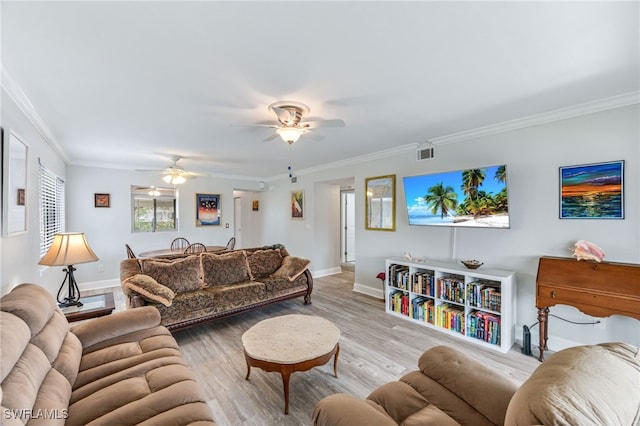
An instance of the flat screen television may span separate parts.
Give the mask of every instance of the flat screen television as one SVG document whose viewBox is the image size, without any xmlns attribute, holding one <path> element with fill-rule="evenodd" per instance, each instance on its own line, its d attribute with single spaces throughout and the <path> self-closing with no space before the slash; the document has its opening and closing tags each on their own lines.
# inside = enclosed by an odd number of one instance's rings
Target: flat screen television
<svg viewBox="0 0 640 426">
<path fill-rule="evenodd" d="M 423 175 L 402 177 L 409 225 L 498 228 L 509 228 L 510 224 L 508 203 L 507 172 L 506 165 L 500 165 Z"/>
</svg>

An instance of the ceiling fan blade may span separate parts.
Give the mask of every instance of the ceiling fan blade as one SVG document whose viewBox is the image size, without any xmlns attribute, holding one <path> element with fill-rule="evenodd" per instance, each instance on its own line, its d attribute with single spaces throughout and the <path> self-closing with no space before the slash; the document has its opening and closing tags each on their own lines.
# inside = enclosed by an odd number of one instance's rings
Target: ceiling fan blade
<svg viewBox="0 0 640 426">
<path fill-rule="evenodd" d="M 320 119 L 316 121 L 310 120 L 305 120 L 305 124 L 304 122 L 303 125 L 308 123 L 310 128 L 317 128 L 340 127 L 345 127 L 345 122 L 341 119 L 330 119 L 326 120 Z"/>
<path fill-rule="evenodd" d="M 236 127 L 261 127 L 276 128 L 280 127 L 279 125 L 275 124 L 267 124 L 256 123 L 252 124 L 231 124 L 231 126 Z"/>
<path fill-rule="evenodd" d="M 277 133 L 273 133 L 272 135 L 262 140 L 266 142 L 269 141 L 276 139 L 279 135 Z"/>
<path fill-rule="evenodd" d="M 183 176 L 188 178 L 205 177 L 210 175 L 208 173 L 196 172 L 191 171 L 187 171 L 182 173 Z"/>
<path fill-rule="evenodd" d="M 316 133 L 310 132 L 308 138 L 315 141 L 320 141 L 325 139 L 326 137 L 323 135 Z"/>
</svg>

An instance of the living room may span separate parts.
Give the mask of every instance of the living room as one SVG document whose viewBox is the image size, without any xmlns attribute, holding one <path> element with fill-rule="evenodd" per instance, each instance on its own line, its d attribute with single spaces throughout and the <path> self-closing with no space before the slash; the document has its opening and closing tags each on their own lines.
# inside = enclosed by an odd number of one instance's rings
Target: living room
<svg viewBox="0 0 640 426">
<path fill-rule="evenodd" d="M 385 112 L 390 129 L 375 128 L 383 139 L 393 139 L 396 132 L 401 135 L 392 145 L 347 156 L 340 153 L 321 164 L 309 162 L 319 151 L 306 151 L 310 145 L 330 142 L 305 140 L 306 135 L 290 147 L 280 139 L 262 143 L 263 135 L 235 130 L 240 138 L 270 145 L 277 171 L 252 176 L 249 170 L 263 165 L 243 163 L 236 157 L 235 173 L 219 171 L 216 164 L 205 166 L 209 174 L 176 186 L 179 228 L 176 232 L 136 233 L 131 231 L 131 186 L 164 186 L 159 177 L 136 169 L 161 168 L 171 161 L 153 153 L 169 151 L 149 141 L 145 148 L 153 162 L 133 161 L 119 165 L 108 158 L 88 160 L 75 154 L 93 149 L 77 143 L 68 149 L 62 129 L 71 120 L 62 109 L 55 114 L 57 98 L 46 99 L 40 105 L 29 94 L 41 88 L 23 83 L 34 76 L 12 68 L 11 58 L 21 64 L 5 22 L 13 16 L 29 17 L 28 8 L 12 16 L 16 4 L 2 3 L 3 43 L 9 43 L 9 52 L 3 45 L 2 121 L 5 142 L 13 132 L 29 147 L 26 166 L 25 231 L 2 237 L 0 244 L 0 282 L 3 295 L 22 282 L 36 283 L 55 295 L 64 277 L 60 267 L 40 268 L 39 160 L 65 181 L 66 230 L 83 232 L 100 261 L 78 265 L 76 274 L 81 292 L 119 286 L 119 264 L 126 256 L 124 244 L 130 244 L 136 253 L 167 247 L 173 238 L 180 236 L 209 245 L 223 245 L 234 233 L 238 219 L 242 224 L 242 248 L 282 243 L 291 254 L 311 260 L 311 274 L 318 279 L 341 271 L 340 236 L 340 189 L 351 184 L 356 193 L 355 237 L 356 267 L 350 290 L 375 300 L 384 296 L 378 273 L 385 270 L 385 259 L 410 253 L 414 258 L 457 263 L 462 259 L 478 259 L 484 263 L 480 270 L 493 268 L 515 272 L 516 306 L 515 324 L 517 344 L 522 344 L 522 326 L 531 326 L 532 342 L 537 342 L 536 276 L 540 256 L 571 257 L 573 245 L 578 240 L 592 241 L 606 252 L 606 261 L 640 264 L 640 99 L 638 83 L 638 22 L 618 22 L 619 33 L 599 46 L 583 46 L 581 54 L 597 47 L 601 59 L 620 68 L 598 70 L 599 76 L 570 74 L 552 81 L 560 87 L 544 83 L 549 76 L 537 74 L 518 99 L 504 98 L 497 105 L 474 100 L 486 110 L 501 111 L 503 120 L 483 123 L 475 105 L 460 105 L 455 124 L 443 122 L 412 128 L 409 134 L 392 122 L 404 113 L 402 101 L 390 103 Z M 476 229 L 409 225 L 402 177 L 498 165 L 508 164 L 509 229 Z M 560 168 L 619 161 L 624 163 L 624 216 L 619 219 L 560 219 Z M 640 347 L 638 319 L 622 316 L 600 318 L 588 315 L 571 306 L 554 306 L 551 313 L 571 322 L 550 317 L 548 342 L 550 351 L 605 342 L 622 342 Z M 393 232 L 367 230 L 365 224 L 366 179 L 395 174 L 395 228 Z M 220 194 L 221 225 L 200 228 L 196 223 L 195 194 Z M 345 129 L 326 129 L 326 139 L 339 138 L 339 132 L 356 126 L 358 113 L 350 121 L 345 110 L 324 105 L 321 116 L 345 118 Z M 291 219 L 290 198 L 293 190 L 304 191 L 304 218 Z M 613 2 L 611 16 L 638 16 L 636 2 Z M 303 94 L 305 90 L 286 90 L 288 86 L 260 105 L 267 115 L 269 103 Z M 134 149 L 139 128 L 128 135 L 123 127 L 116 151 L 124 151 L 121 143 Z M 428 139 L 435 147 L 433 158 L 416 161 L 416 150 Z M 177 133 L 171 152 L 196 156 L 194 148 L 183 149 Z M 311 104 L 312 113 L 321 106 L 312 102 L 325 87 L 297 100 Z M 95 194 L 109 194 L 109 208 L 95 207 Z M 427 121 L 440 105 L 427 105 L 417 114 Z M 237 117 L 225 117 L 225 127 L 256 121 Z M 354 145 L 366 146 L 373 136 L 351 136 Z M 526 109 L 545 98 L 551 99 L 544 110 Z M 44 42 L 45 34 L 34 34 L 25 46 Z M 109 114 L 104 113 L 104 122 L 94 123 L 101 131 L 109 128 Z M 389 78 L 389 91 L 395 90 L 402 73 Z M 473 84 L 484 86 L 482 65 Z M 96 74 L 77 91 L 101 80 Z M 59 66 L 52 57 L 45 60 L 55 70 Z M 184 167 L 202 166 L 185 158 Z M 241 218 L 233 217 L 239 203 Z M 596 26 L 605 34 L 609 25 Z M 615 62 L 609 55 L 627 58 Z M 510 84 L 523 84 L 523 77 Z M 428 104 L 428 93 L 420 92 Z M 213 162 L 219 159 L 207 152 Z"/>
</svg>

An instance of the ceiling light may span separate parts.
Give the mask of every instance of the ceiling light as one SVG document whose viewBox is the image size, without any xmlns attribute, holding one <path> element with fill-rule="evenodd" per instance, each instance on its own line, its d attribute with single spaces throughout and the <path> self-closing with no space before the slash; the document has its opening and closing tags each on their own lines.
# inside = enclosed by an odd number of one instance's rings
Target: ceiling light
<svg viewBox="0 0 640 426">
<path fill-rule="evenodd" d="M 157 189 L 153 189 L 147 193 L 149 194 L 147 195 L 155 197 L 162 195 L 161 194 Z"/>
<path fill-rule="evenodd" d="M 184 183 L 187 179 L 180 174 L 176 173 L 166 174 L 162 179 L 167 183 L 170 183 L 176 185 Z"/>
<path fill-rule="evenodd" d="M 303 128 L 285 126 L 276 130 L 276 131 L 281 137 L 284 141 L 290 144 L 295 143 L 304 132 Z"/>
</svg>

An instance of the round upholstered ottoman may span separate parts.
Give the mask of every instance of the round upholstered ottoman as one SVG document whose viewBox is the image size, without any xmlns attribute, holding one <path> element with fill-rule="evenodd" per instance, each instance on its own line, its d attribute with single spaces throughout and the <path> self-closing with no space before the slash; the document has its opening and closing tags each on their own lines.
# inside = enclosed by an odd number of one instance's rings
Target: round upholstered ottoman
<svg viewBox="0 0 640 426">
<path fill-rule="evenodd" d="M 257 323 L 243 334 L 242 341 L 247 367 L 246 381 L 250 378 L 251 366 L 270 372 L 279 372 L 282 377 L 284 387 L 285 407 L 285 414 L 288 414 L 289 396 L 289 380 L 291 373 L 298 371 L 306 371 L 314 367 L 326 364 L 334 355 L 334 374 L 337 378 L 337 362 L 339 351 L 340 330 L 330 321 L 321 317 L 306 315 L 292 314 L 271 318 Z"/>
</svg>

